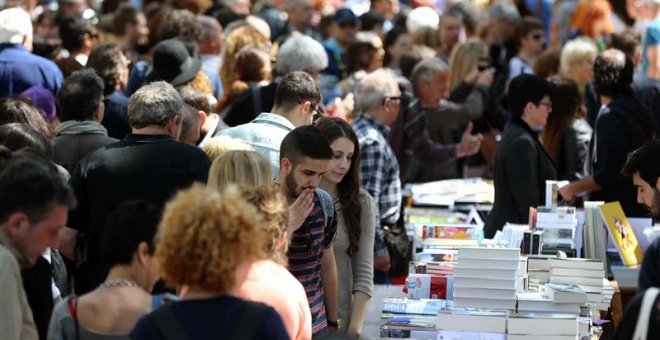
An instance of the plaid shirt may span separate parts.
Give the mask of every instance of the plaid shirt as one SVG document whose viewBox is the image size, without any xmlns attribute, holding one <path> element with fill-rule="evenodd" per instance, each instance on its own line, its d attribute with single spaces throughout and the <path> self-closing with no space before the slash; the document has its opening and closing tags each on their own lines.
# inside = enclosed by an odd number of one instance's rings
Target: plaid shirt
<svg viewBox="0 0 660 340">
<path fill-rule="evenodd" d="M 389 127 L 367 114 L 362 113 L 352 121 L 352 126 L 358 138 L 361 154 L 361 178 L 364 189 L 368 191 L 374 199 L 378 226 L 375 243 L 375 256 L 381 256 L 388 253 L 384 243 L 380 223 L 395 224 L 399 218 L 402 200 L 401 191 L 401 184 L 399 174 L 399 165 L 394 153 L 386 138 L 389 132 Z"/>
</svg>

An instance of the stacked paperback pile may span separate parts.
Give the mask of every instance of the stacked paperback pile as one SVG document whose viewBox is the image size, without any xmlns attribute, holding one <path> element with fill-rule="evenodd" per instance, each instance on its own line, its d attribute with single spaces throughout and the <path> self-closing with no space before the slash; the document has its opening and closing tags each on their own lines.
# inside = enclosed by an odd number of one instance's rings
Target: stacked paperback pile
<svg viewBox="0 0 660 340">
<path fill-rule="evenodd" d="M 576 315 L 566 314 L 528 313 L 518 313 L 509 315 L 507 328 L 508 328 L 507 340 L 574 340 L 578 338 L 579 334 L 578 318 Z"/>
<path fill-rule="evenodd" d="M 507 316 L 508 312 L 504 311 L 472 310 L 467 310 L 456 308 L 439 311 L 437 318 L 436 327 L 438 331 L 437 340 L 467 339 L 502 340 L 506 339 L 506 332 Z"/>
<path fill-rule="evenodd" d="M 603 279 L 603 283 L 602 300 L 601 302 L 597 304 L 598 309 L 600 310 L 607 311 L 611 305 L 611 303 L 614 293 L 614 289 L 610 282 L 606 279 Z"/>
<path fill-rule="evenodd" d="M 580 307 L 582 303 L 574 302 L 561 302 L 555 303 L 552 298 L 540 292 L 517 293 L 518 307 L 518 312 L 534 312 L 557 313 L 564 313 L 576 315 L 579 315 L 581 311 Z"/>
<path fill-rule="evenodd" d="M 458 262 L 454 269 L 454 279 L 453 290 L 454 306 L 464 308 L 505 309 L 514 310 L 516 306 L 516 290 L 518 286 L 516 276 L 520 263 L 520 248 L 459 248 L 458 255 Z"/>
<path fill-rule="evenodd" d="M 573 258 L 569 259 L 549 259 L 550 273 L 550 283 L 559 284 L 577 285 L 581 289 L 587 294 L 586 302 L 590 305 L 595 305 L 603 302 L 603 280 L 605 276 L 603 261 L 591 259 L 580 259 Z"/>
<path fill-rule="evenodd" d="M 381 317 L 381 337 L 399 337 L 401 336 L 410 337 L 415 334 L 422 335 L 435 335 L 436 331 L 435 326 L 438 312 L 446 306 L 446 300 L 422 299 L 390 298 L 384 299 Z"/>
<path fill-rule="evenodd" d="M 538 291 L 540 287 L 549 281 L 549 272 L 550 270 L 549 261 L 551 257 L 542 255 L 534 256 L 531 255 L 527 257 L 527 266 L 528 286 L 528 290 L 533 292 Z"/>
<path fill-rule="evenodd" d="M 583 256 L 586 258 L 605 260 L 607 251 L 607 236 L 606 229 L 599 207 L 605 202 L 594 202 L 588 201 L 584 203 L 585 210 L 585 214 L 583 232 L 583 245 L 584 243 Z"/>
<path fill-rule="evenodd" d="M 543 247 L 546 249 L 576 249 L 576 227 L 577 223 L 576 210 L 574 207 L 561 207 L 551 208 L 539 207 L 537 211 L 535 230 L 543 230 Z"/>
</svg>

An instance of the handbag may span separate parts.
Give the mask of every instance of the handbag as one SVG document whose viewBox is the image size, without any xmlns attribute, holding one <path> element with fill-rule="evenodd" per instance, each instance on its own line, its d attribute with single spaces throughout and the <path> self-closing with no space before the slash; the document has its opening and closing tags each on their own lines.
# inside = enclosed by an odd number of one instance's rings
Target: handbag
<svg viewBox="0 0 660 340">
<path fill-rule="evenodd" d="M 412 260 L 412 242 L 406 233 L 405 228 L 396 224 L 394 225 L 384 225 L 382 229 L 385 243 L 387 247 L 391 263 L 390 274 L 394 277 L 399 277 L 407 275 L 410 261 Z"/>
</svg>

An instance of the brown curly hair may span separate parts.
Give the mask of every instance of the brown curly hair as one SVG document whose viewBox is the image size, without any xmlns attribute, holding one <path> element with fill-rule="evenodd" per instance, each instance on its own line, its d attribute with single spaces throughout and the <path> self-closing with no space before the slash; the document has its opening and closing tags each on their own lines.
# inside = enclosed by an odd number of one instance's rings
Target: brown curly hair
<svg viewBox="0 0 660 340">
<path fill-rule="evenodd" d="M 207 189 L 199 184 L 180 192 L 167 204 L 157 235 L 156 255 L 162 266 L 164 279 L 171 284 L 178 286 L 186 285 L 221 294 L 226 294 L 234 288 L 236 272 L 239 266 L 270 258 L 266 250 L 272 238 L 261 226 L 261 219 L 256 207 L 244 198 L 240 189 L 232 185 L 222 192 Z"/>
<path fill-rule="evenodd" d="M 269 42 L 268 38 L 263 35 L 259 30 L 251 26 L 243 26 L 236 29 L 229 34 L 226 39 L 223 51 L 224 55 L 224 60 L 220 72 L 220 77 L 222 82 L 223 88 L 229 89 L 236 78 L 235 73 L 235 64 L 238 53 L 243 47 L 252 45 L 265 50 Z"/>
</svg>

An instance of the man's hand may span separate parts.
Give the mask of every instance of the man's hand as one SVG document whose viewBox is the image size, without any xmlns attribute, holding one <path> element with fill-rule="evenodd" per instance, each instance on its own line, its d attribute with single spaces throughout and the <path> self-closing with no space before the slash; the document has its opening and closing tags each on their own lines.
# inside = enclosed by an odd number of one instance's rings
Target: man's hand
<svg viewBox="0 0 660 340">
<path fill-rule="evenodd" d="M 467 127 L 461 138 L 456 151 L 456 157 L 459 158 L 476 154 L 479 150 L 481 143 L 483 139 L 483 135 L 481 134 L 472 135 L 473 123 L 469 122 Z"/>
<path fill-rule="evenodd" d="M 313 209 L 313 195 L 314 189 L 309 188 L 304 190 L 299 196 L 289 207 L 289 213 L 287 227 L 287 231 L 290 237 L 292 237 L 294 232 L 300 228 Z"/>
<path fill-rule="evenodd" d="M 558 189 L 559 194 L 562 196 L 565 202 L 572 202 L 575 198 L 576 194 L 573 189 L 573 185 L 569 184 Z"/>
</svg>

